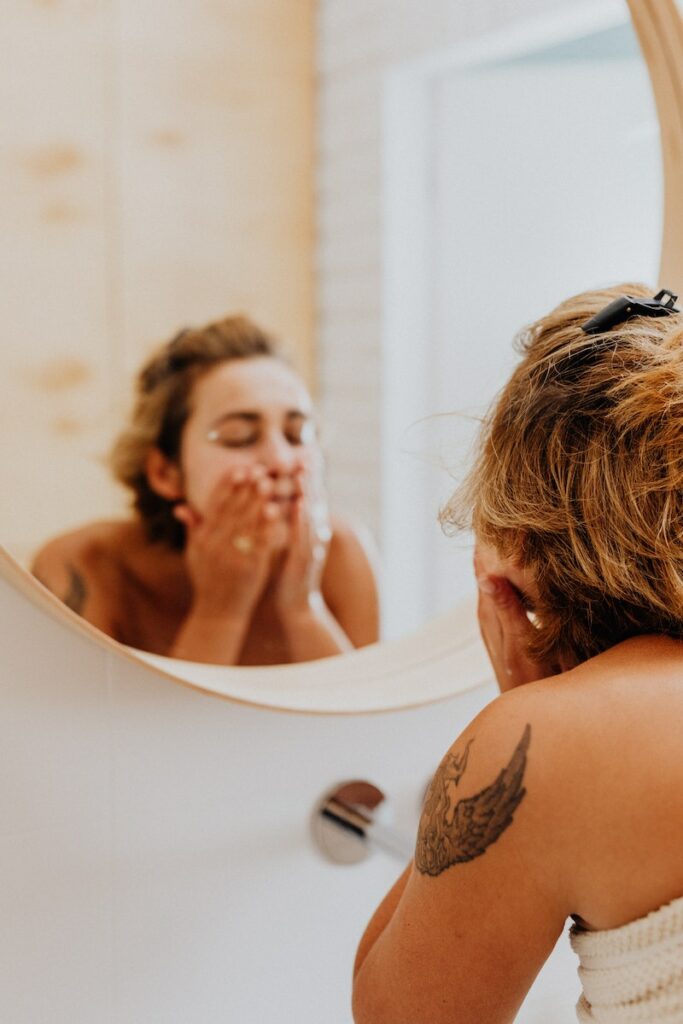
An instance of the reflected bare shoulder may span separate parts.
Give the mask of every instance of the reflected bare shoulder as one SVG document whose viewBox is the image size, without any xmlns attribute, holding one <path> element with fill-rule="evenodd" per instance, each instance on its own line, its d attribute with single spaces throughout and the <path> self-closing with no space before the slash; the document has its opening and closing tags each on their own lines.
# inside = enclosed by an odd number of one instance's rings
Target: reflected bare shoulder
<svg viewBox="0 0 683 1024">
<path fill-rule="evenodd" d="M 420 821 L 415 857 L 416 868 L 421 874 L 437 876 L 453 865 L 471 860 L 484 854 L 488 847 L 493 844 L 512 823 L 515 811 L 526 794 L 523 784 L 531 735 L 531 726 L 527 724 L 511 758 L 491 783 L 471 797 L 458 799 L 457 791 L 460 782 L 466 772 L 475 737 L 471 738 L 461 750 L 448 752 L 435 774 L 426 797 Z"/>
<path fill-rule="evenodd" d="M 79 615 L 83 614 L 88 596 L 88 586 L 82 568 L 75 563 L 68 550 L 64 550 L 58 542 L 50 542 L 36 556 L 31 567 L 31 571 L 35 578 L 54 594 L 68 607 Z"/>
<path fill-rule="evenodd" d="M 65 594 L 61 598 L 64 603 L 72 610 L 78 614 L 82 615 L 84 610 L 88 595 L 88 590 L 83 573 L 78 570 L 72 565 L 67 565 L 66 569 L 68 573 L 69 579 L 68 587 Z"/>
<path fill-rule="evenodd" d="M 110 606 L 116 588 L 113 584 L 112 559 L 107 542 L 103 543 L 101 525 L 96 523 L 97 529 L 87 527 L 57 537 L 46 543 L 37 553 L 31 566 L 31 573 L 69 608 L 106 632 L 111 633 L 110 618 L 113 610 Z"/>
<path fill-rule="evenodd" d="M 326 604 L 348 636 L 354 647 L 360 647 L 379 641 L 379 598 L 376 572 L 372 555 L 372 542 L 363 528 L 335 516 L 331 518 L 332 534 L 321 587 Z"/>
</svg>

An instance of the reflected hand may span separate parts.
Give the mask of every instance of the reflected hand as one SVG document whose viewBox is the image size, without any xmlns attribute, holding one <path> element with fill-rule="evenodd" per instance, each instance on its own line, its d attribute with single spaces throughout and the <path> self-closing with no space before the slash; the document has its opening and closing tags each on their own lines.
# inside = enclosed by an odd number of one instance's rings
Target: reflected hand
<svg viewBox="0 0 683 1024">
<path fill-rule="evenodd" d="M 332 533 L 322 473 L 322 464 L 312 469 L 302 466 L 298 467 L 295 476 L 296 490 L 291 512 L 289 546 L 275 587 L 275 603 L 281 615 L 318 609 L 323 601 L 321 590 L 322 577 Z"/>
<path fill-rule="evenodd" d="M 273 482 L 261 466 L 233 470 L 216 485 L 203 517 L 186 503 L 174 507 L 174 516 L 185 525 L 186 533 L 185 558 L 193 590 L 193 610 L 200 615 L 212 618 L 227 617 L 242 617 L 251 613 L 268 580 L 273 549 L 273 536 L 281 516 L 280 506 L 273 499 Z"/>
</svg>

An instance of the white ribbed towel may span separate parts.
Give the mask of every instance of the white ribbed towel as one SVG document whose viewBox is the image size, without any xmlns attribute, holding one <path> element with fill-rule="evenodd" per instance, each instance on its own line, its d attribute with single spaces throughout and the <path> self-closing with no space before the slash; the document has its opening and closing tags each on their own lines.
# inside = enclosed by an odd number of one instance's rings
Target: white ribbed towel
<svg viewBox="0 0 683 1024">
<path fill-rule="evenodd" d="M 575 925 L 570 930 L 571 946 L 581 962 L 578 971 L 584 992 L 577 1005 L 577 1014 L 579 1022 L 599 1022 L 603 1024 L 660 1024 L 683 1024 L 683 896 L 643 917 L 618 928 L 594 932 L 586 931 Z"/>
</svg>

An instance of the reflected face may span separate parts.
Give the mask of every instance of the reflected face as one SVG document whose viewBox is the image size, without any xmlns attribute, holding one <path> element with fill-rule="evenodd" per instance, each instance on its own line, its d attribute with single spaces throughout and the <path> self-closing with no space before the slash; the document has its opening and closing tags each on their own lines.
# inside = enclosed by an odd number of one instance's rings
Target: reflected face
<svg viewBox="0 0 683 1024">
<path fill-rule="evenodd" d="M 316 435 L 311 398 L 303 382 L 288 366 L 269 356 L 223 362 L 197 381 L 191 397 L 192 411 L 182 433 L 180 459 L 184 497 L 197 512 L 204 514 L 214 489 L 220 480 L 238 468 L 262 465 L 276 482 L 276 498 L 281 505 L 284 530 L 282 540 L 286 542 L 289 514 L 294 487 L 293 473 L 299 466 L 313 471 L 321 457 Z"/>
<path fill-rule="evenodd" d="M 484 575 L 501 577 L 507 580 L 518 593 L 526 612 L 534 612 L 538 599 L 538 588 L 532 572 L 519 566 L 513 558 L 504 558 L 494 547 L 477 540 L 475 547 L 474 564 L 477 577 Z"/>
</svg>

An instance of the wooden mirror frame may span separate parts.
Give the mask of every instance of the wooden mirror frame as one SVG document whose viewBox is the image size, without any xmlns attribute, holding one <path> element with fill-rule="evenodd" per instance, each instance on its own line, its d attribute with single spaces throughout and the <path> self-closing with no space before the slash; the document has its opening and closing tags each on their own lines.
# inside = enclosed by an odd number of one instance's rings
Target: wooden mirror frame
<svg viewBox="0 0 683 1024">
<path fill-rule="evenodd" d="M 662 242 L 659 281 L 679 294 L 683 293 L 683 191 L 681 187 L 683 170 L 683 18 L 675 0 L 627 0 L 632 20 L 650 76 L 660 127 L 663 174 L 663 198 Z"/>
</svg>

